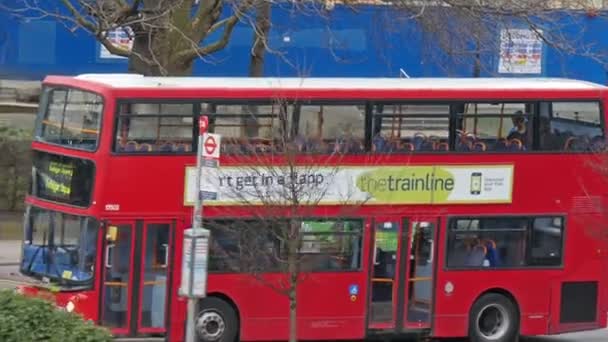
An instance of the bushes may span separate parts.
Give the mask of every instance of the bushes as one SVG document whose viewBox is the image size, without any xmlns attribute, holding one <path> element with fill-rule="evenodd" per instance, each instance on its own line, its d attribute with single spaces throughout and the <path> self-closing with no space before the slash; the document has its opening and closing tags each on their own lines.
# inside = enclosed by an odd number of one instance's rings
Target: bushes
<svg viewBox="0 0 608 342">
<path fill-rule="evenodd" d="M 4 127 L 0 127 L 0 210 L 8 210 L 10 211 L 22 209 L 24 199 L 30 179 L 32 163 L 31 158 L 31 145 L 33 132 L 27 130 Z"/>
<path fill-rule="evenodd" d="M 112 337 L 107 329 L 93 325 L 90 321 L 85 321 L 77 314 L 59 310 L 51 303 L 41 299 L 25 297 L 8 290 L 0 290 L 0 341 L 12 342 L 33 341 L 113 341 Z"/>
</svg>

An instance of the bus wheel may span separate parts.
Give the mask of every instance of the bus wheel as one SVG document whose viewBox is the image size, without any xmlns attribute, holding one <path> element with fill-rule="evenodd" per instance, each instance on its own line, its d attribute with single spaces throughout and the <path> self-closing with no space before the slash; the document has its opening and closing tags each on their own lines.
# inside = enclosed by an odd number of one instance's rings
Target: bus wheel
<svg viewBox="0 0 608 342">
<path fill-rule="evenodd" d="M 519 336 L 519 316 L 514 303 L 509 299 L 502 295 L 495 293 L 489 293 L 478 299 L 472 307 L 469 319 L 469 336 L 472 342 L 510 342 L 517 341 Z"/>
<path fill-rule="evenodd" d="M 207 297 L 201 301 L 199 306 L 200 310 L 196 316 L 195 325 L 196 333 L 199 341 L 204 342 L 232 342 L 236 341 L 238 330 L 238 319 L 235 311 L 232 306 L 223 300 L 216 297 Z"/>
</svg>

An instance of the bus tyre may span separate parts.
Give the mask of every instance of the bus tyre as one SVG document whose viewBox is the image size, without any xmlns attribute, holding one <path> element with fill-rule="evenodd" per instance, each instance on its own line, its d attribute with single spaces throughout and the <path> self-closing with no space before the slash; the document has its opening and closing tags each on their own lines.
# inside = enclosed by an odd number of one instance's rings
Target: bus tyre
<svg viewBox="0 0 608 342">
<path fill-rule="evenodd" d="M 471 310 L 469 320 L 469 337 L 472 342 L 513 342 L 518 340 L 519 334 L 519 315 L 514 303 L 505 296 L 495 293 L 485 294 L 475 302 Z"/>
<path fill-rule="evenodd" d="M 200 302 L 199 311 L 195 319 L 195 328 L 198 341 L 203 342 L 236 342 L 238 331 L 238 318 L 236 313 L 232 306 L 222 299 L 215 297 L 207 297 Z"/>
</svg>

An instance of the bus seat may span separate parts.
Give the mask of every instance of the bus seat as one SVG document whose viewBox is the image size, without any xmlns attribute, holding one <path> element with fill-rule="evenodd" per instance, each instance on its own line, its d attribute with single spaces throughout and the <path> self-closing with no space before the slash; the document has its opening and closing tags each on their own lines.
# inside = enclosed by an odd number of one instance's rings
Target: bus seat
<svg viewBox="0 0 608 342">
<path fill-rule="evenodd" d="M 173 146 L 174 145 L 169 142 L 164 142 L 163 145 L 162 143 L 158 149 L 158 150 L 162 152 L 171 152 L 174 150 Z"/>
<path fill-rule="evenodd" d="M 360 139 L 354 138 L 349 140 L 347 145 L 348 151 L 348 153 L 358 154 L 366 152 L 365 151 L 364 142 Z"/>
<path fill-rule="evenodd" d="M 435 142 L 432 141 L 427 139 L 422 142 L 419 147 L 418 150 L 423 151 L 434 151 L 435 149 Z"/>
<path fill-rule="evenodd" d="M 391 139 L 385 146 L 384 150 L 382 151 L 385 153 L 394 153 L 400 151 L 401 147 L 401 142 L 397 139 Z"/>
<path fill-rule="evenodd" d="M 133 141 L 128 141 L 125 146 L 124 149 L 124 151 L 129 152 L 134 152 L 138 150 L 138 146 L 137 142 Z"/>
<path fill-rule="evenodd" d="M 510 139 L 509 144 L 509 150 L 514 151 L 518 151 L 522 150 L 523 146 L 523 145 L 522 141 L 516 138 L 512 138 L 514 139 Z"/>
<path fill-rule="evenodd" d="M 176 152 L 188 152 L 189 150 L 188 146 L 187 145 L 182 143 L 183 144 L 178 144 L 174 145 L 173 150 Z"/>
<path fill-rule="evenodd" d="M 478 141 L 473 143 L 473 151 L 475 151 L 482 152 L 487 150 L 487 145 L 482 141 Z"/>
<path fill-rule="evenodd" d="M 509 147 L 509 143 L 507 139 L 505 138 L 499 138 L 495 145 L 495 150 L 498 151 L 507 151 Z"/>
<path fill-rule="evenodd" d="M 153 150 L 153 148 L 151 144 L 147 143 L 143 143 L 139 145 L 137 150 L 140 152 L 152 152 Z"/>
<path fill-rule="evenodd" d="M 299 134 L 294 138 L 293 142 L 296 149 L 296 151 L 301 152 L 305 150 L 306 141 L 305 137 Z"/>
<path fill-rule="evenodd" d="M 405 142 L 401 143 L 399 148 L 399 152 L 410 152 L 414 151 L 415 147 L 414 144 L 413 144 L 409 142 Z"/>
<path fill-rule="evenodd" d="M 435 146 L 435 150 L 440 151 L 447 151 L 449 150 L 449 146 L 447 142 L 438 142 Z"/>
<path fill-rule="evenodd" d="M 458 137 L 456 146 L 458 151 L 471 151 L 476 140 L 475 136 L 469 133 L 464 132 Z"/>
</svg>

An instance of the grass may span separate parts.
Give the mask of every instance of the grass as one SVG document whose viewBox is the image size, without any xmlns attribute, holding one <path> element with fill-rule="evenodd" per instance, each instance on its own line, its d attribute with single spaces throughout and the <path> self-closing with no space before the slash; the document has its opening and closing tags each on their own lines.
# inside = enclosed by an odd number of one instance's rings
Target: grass
<svg viewBox="0 0 608 342">
<path fill-rule="evenodd" d="M 23 224 L 22 226 L 23 213 L 19 212 L 2 212 L 0 215 L 0 240 L 21 240 L 23 235 Z"/>
</svg>

